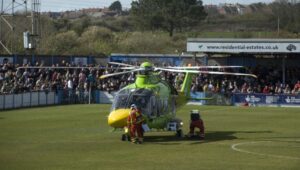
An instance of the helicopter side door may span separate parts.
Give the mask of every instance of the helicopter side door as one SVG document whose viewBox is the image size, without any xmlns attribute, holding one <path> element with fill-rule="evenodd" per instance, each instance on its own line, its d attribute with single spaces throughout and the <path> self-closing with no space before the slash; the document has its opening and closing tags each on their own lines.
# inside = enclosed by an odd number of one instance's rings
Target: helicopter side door
<svg viewBox="0 0 300 170">
<path fill-rule="evenodd" d="M 158 104 L 155 96 L 151 96 L 150 101 L 150 116 L 149 114 L 150 118 L 156 118 L 158 115 Z"/>
<path fill-rule="evenodd" d="M 176 97 L 174 96 L 173 95 L 170 99 L 169 103 L 172 114 L 175 115 L 176 113 Z"/>
<path fill-rule="evenodd" d="M 158 98 L 157 101 L 157 115 L 158 117 L 163 115 L 167 113 L 169 109 L 168 104 L 168 99 L 166 98 Z"/>
</svg>

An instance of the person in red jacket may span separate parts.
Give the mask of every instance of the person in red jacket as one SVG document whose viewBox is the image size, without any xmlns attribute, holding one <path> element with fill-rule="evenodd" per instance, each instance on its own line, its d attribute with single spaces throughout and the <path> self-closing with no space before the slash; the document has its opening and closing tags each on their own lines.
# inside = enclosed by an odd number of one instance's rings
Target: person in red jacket
<svg viewBox="0 0 300 170">
<path fill-rule="evenodd" d="M 127 119 L 127 123 L 130 134 L 131 140 L 132 143 L 136 143 L 136 133 L 138 137 L 138 142 L 140 145 L 143 141 L 143 133 L 142 124 L 144 120 L 141 113 L 138 110 L 137 106 L 134 104 L 132 104 L 130 114 Z"/>
<path fill-rule="evenodd" d="M 300 81 L 299 79 L 295 85 L 294 84 L 294 89 L 293 90 L 295 93 L 300 92 Z"/>
<path fill-rule="evenodd" d="M 194 133 L 195 128 L 199 128 L 200 132 L 200 134 L 199 135 L 200 139 L 204 139 L 205 135 L 204 130 L 205 130 L 204 125 L 204 123 L 202 119 L 201 118 L 200 114 L 198 110 L 192 110 L 191 112 L 191 116 L 190 131 L 188 135 L 189 137 L 193 137 L 195 136 Z"/>
</svg>

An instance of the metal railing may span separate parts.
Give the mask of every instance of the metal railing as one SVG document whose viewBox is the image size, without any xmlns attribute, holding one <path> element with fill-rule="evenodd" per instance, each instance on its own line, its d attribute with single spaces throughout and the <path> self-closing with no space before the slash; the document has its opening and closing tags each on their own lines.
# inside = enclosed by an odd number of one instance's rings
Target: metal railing
<svg viewBox="0 0 300 170">
<path fill-rule="evenodd" d="M 96 90 L 84 91 L 63 89 L 65 90 L 51 91 L 35 91 L 16 94 L 0 94 L 0 110 L 12 109 L 28 107 L 41 106 L 53 105 L 68 104 L 83 104 L 104 103 L 108 104 L 113 102 L 115 92 L 108 92 Z M 282 94 L 278 95 L 266 94 L 252 94 L 234 93 L 229 95 L 227 94 L 212 93 L 196 92 L 191 92 L 191 101 L 193 101 L 203 105 L 238 105 L 246 103 L 250 105 L 261 106 L 300 106 L 300 95 L 286 95 Z"/>
</svg>

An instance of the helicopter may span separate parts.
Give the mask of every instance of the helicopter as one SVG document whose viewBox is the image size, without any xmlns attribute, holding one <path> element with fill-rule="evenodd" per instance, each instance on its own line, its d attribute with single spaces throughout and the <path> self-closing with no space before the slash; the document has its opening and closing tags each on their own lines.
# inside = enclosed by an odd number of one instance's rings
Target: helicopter
<svg viewBox="0 0 300 170">
<path fill-rule="evenodd" d="M 160 129 L 170 131 L 176 131 L 176 136 L 181 137 L 183 136 L 182 126 L 183 124 L 182 120 L 176 117 L 176 108 L 186 103 L 189 98 L 189 94 L 191 86 L 193 74 L 212 74 L 225 75 L 248 76 L 256 78 L 256 76 L 252 74 L 228 72 L 212 71 L 206 71 L 209 69 L 239 68 L 243 66 L 201 66 L 179 67 L 155 67 L 151 62 L 143 62 L 140 67 L 122 63 L 110 62 L 110 64 L 116 64 L 114 65 L 125 66 L 121 69 L 129 71 L 120 72 L 102 75 L 99 79 L 103 79 L 114 76 L 137 72 L 135 82 L 120 89 L 115 95 L 110 112 L 108 116 L 108 125 L 116 129 L 124 129 L 125 134 L 122 134 L 122 140 L 125 140 L 128 134 L 127 123 L 127 118 L 130 113 L 130 105 L 133 104 L 137 105 L 142 114 L 149 129 Z M 163 71 L 178 73 L 185 73 L 185 77 L 183 83 L 179 92 L 167 81 L 160 78 L 159 74 Z M 207 70 L 199 70 L 203 68 Z"/>
</svg>

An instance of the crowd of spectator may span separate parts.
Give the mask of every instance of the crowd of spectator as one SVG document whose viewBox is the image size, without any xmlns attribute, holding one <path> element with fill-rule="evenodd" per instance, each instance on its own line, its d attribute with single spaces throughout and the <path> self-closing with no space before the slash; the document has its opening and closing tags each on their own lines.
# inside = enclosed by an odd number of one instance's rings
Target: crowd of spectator
<svg viewBox="0 0 300 170">
<path fill-rule="evenodd" d="M 110 78 L 102 80 L 98 78 L 102 75 L 109 73 L 109 69 L 96 69 L 102 66 L 91 65 L 87 67 L 69 68 L 68 67 L 77 67 L 74 65 L 72 65 L 63 61 L 62 63 L 46 68 L 25 68 L 29 66 L 27 65 L 20 66 L 9 63 L 2 64 L 0 70 L 0 94 L 19 93 L 31 91 L 53 91 L 64 90 L 83 91 L 87 91 L 91 88 L 106 91 L 113 91 L 118 90 L 119 87 L 130 83 L 134 81 L 134 75 L 124 75 L 120 77 L 116 78 Z M 41 66 L 38 62 L 33 66 Z M 65 67 L 67 68 L 56 68 L 58 67 Z"/>
<path fill-rule="evenodd" d="M 300 94 L 300 68 L 286 68 L 286 79 L 285 83 L 282 83 L 282 71 L 277 69 L 274 67 L 266 67 L 258 66 L 254 68 L 248 68 L 245 72 L 250 73 L 257 75 L 258 79 L 254 78 L 245 76 L 235 76 L 213 75 L 199 75 L 193 80 L 192 91 L 214 92 L 221 93 L 252 93 L 275 94 L 293 94 L 295 95 Z"/>
<path fill-rule="evenodd" d="M 96 89 L 109 92 L 117 90 L 135 81 L 135 73 L 130 73 L 112 77 L 105 79 L 100 79 L 99 77 L 104 74 L 123 71 L 116 66 L 110 65 L 103 66 L 97 65 L 90 65 L 86 67 L 70 68 L 72 67 L 76 67 L 76 65 L 67 63 L 63 61 L 60 63 L 47 68 L 25 68 L 30 65 L 14 65 L 8 62 L 4 63 L 0 65 L 0 94 L 20 93 L 32 91 L 53 91 L 64 90 L 73 91 L 74 93 Z M 197 74 L 193 79 L 191 89 L 192 92 L 205 92 L 228 93 L 254 93 L 277 94 L 300 94 L 300 69 L 292 67 L 286 69 L 286 84 L 281 83 L 282 72 L 278 69 L 274 67 L 268 67 L 256 66 L 258 67 L 236 70 L 232 70 L 230 71 L 240 72 L 240 71 L 254 74 L 258 76 L 258 79 L 244 76 L 231 76 L 219 75 Z M 179 90 L 184 80 L 184 74 L 180 73 L 164 72 L 161 75 L 163 79 L 169 81 L 177 89 Z M 37 62 L 34 66 L 43 66 Z M 56 68 L 58 67 L 67 67 L 65 68 Z M 222 70 L 214 70 L 217 71 L 224 71 Z"/>
</svg>

